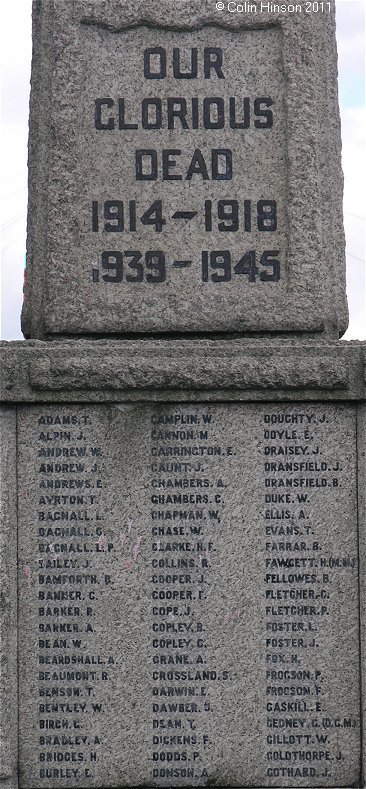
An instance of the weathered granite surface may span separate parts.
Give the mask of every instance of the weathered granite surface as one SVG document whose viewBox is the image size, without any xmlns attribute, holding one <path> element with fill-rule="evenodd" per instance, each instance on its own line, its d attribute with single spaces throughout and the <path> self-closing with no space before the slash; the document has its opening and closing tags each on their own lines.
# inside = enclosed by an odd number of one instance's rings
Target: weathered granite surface
<svg viewBox="0 0 366 789">
<path fill-rule="evenodd" d="M 317 403 L 267 404 L 230 404 L 22 406 L 19 410 L 19 581 L 20 783 L 21 787 L 208 786 L 355 786 L 360 778 L 360 756 L 358 554 L 356 478 L 356 407 Z"/>
<path fill-rule="evenodd" d="M 144 786 L 360 787 L 365 750 L 365 447 L 366 343 L 337 341 L 347 326 L 334 8 L 307 14 L 314 4 L 301 0 L 295 13 L 267 10 L 256 0 L 240 14 L 209 0 L 170 1 L 33 0 L 34 23 L 30 139 L 30 188 L 26 297 L 21 324 L 29 342 L 0 343 L 1 512 L 0 549 L 0 784 L 8 789 Z M 19 626 L 15 607 L 18 576 Z"/>
<path fill-rule="evenodd" d="M 23 331 L 27 337 L 175 332 L 320 332 L 337 339 L 347 326 L 337 75 L 333 3 L 324 3 L 325 12 L 306 13 L 311 4 L 301 0 L 295 13 L 261 9 L 261 2 L 252 2 L 246 14 L 220 10 L 212 0 L 143 1 L 34 0 L 34 52 L 32 78 L 30 152 L 30 195 L 26 300 L 23 312 Z"/>
<path fill-rule="evenodd" d="M 210 709 L 197 716 L 206 743 L 202 771 L 221 764 L 215 776 L 217 785 L 349 786 L 357 780 L 360 765 L 359 737 L 359 700 L 364 708 L 364 695 L 359 696 L 357 661 L 364 667 L 364 409 L 360 402 L 365 400 L 365 343 L 220 341 L 34 341 L 2 344 L 2 397 L 14 407 L 6 407 L 5 456 L 10 460 L 9 484 L 2 488 L 5 511 L 3 588 L 6 590 L 2 625 L 2 719 L 11 724 L 3 728 L 2 780 L 7 789 L 59 785 L 131 785 L 131 780 L 145 782 L 148 771 L 169 769 L 167 763 L 157 767 L 146 757 L 145 744 L 153 753 L 186 751 L 193 746 L 152 742 L 146 723 L 166 714 L 146 708 L 150 651 L 141 643 L 145 632 L 151 638 L 144 596 L 153 588 L 147 563 L 158 551 L 143 541 L 155 525 L 179 529 L 168 540 L 188 540 L 179 530 L 188 528 L 181 515 L 173 521 L 155 520 L 152 511 L 203 509 L 203 554 L 195 550 L 201 563 L 209 554 L 208 543 L 219 538 L 222 562 L 216 563 L 216 553 L 204 571 L 211 574 L 206 580 L 213 587 L 204 610 L 209 636 L 205 648 L 216 660 L 233 659 L 238 666 L 248 652 L 249 681 L 246 663 L 238 685 L 213 691 L 224 712 L 217 714 Z M 264 570 L 271 575 L 307 571 L 310 575 L 315 568 L 291 564 L 312 558 L 321 559 L 320 573 L 331 573 L 329 613 L 317 614 L 314 639 L 320 631 L 319 647 L 314 647 L 328 686 L 318 692 L 312 688 L 311 703 L 320 701 L 325 723 L 313 729 L 313 740 L 281 740 L 280 729 L 265 733 L 267 715 L 260 713 L 274 692 L 279 703 L 277 685 L 284 685 L 284 675 L 271 675 L 267 694 L 267 675 L 258 683 L 259 657 L 265 641 L 252 652 L 258 630 L 267 621 L 258 574 L 269 553 L 282 561 Z M 64 657 L 70 653 L 74 636 L 75 650 L 90 655 L 94 642 L 77 648 L 78 638 L 94 637 L 83 627 L 88 620 L 95 624 L 95 645 L 113 656 L 119 635 L 109 645 L 105 624 L 116 621 L 123 645 L 123 682 L 117 669 L 110 682 L 99 677 L 96 697 L 83 685 L 83 696 L 67 697 L 72 687 L 78 689 L 72 678 L 62 677 L 63 697 L 47 672 L 48 662 L 37 667 L 43 674 L 33 674 L 38 654 Z M 79 605 L 78 599 L 35 600 L 35 590 L 51 585 L 39 582 L 45 554 L 48 561 L 65 560 L 65 548 L 79 565 L 81 554 L 100 580 L 93 620 L 86 614 L 84 590 L 82 604 L 85 607 L 69 624 L 82 625 L 81 634 L 69 630 L 45 631 L 43 624 L 67 624 L 62 611 Z M 18 484 L 20 612 L 21 784 L 17 779 L 16 668 L 8 663 L 15 660 L 15 486 Z M 237 644 L 240 642 L 240 616 L 229 605 L 224 610 L 224 628 L 233 627 L 232 636 L 225 631 L 225 649 L 218 636 L 222 600 L 227 600 L 231 589 L 244 589 L 246 634 L 252 634 L 237 655 Z M 89 731 L 64 729 L 63 736 L 46 728 L 37 735 L 34 715 L 39 690 L 39 720 L 66 720 L 72 715 L 66 706 L 60 718 L 54 705 L 75 705 L 75 722 L 82 713 Z M 202 433 L 197 446 L 214 448 L 231 446 L 230 453 L 197 457 L 156 458 L 152 449 L 174 446 L 186 453 L 194 444 L 188 434 L 191 430 Z M 278 617 L 271 611 L 270 638 L 284 638 L 278 623 L 291 622 L 291 646 L 304 635 L 294 630 L 306 618 L 305 607 L 298 616 L 284 608 Z M 263 770 L 288 767 L 288 758 L 295 759 L 294 750 L 313 749 L 312 757 L 305 756 L 302 768 L 309 766 L 318 773 L 304 776 L 272 773 L 265 780 Z M 208 479 L 209 501 L 179 503 L 151 496 L 205 495 L 206 489 L 180 487 L 180 479 Z M 312 543 L 298 551 L 289 549 L 303 535 L 289 534 L 303 509 L 305 528 L 311 523 Z M 361 643 L 357 635 L 358 593 L 354 546 L 357 544 L 356 494 L 358 489 L 359 566 L 360 553 Z M 281 415 L 310 417 L 311 431 L 302 424 L 276 423 Z M 155 785 L 184 785 L 186 777 L 155 776 Z M 298 666 L 297 687 L 315 682 L 315 674 L 305 680 L 304 661 Z M 280 479 L 305 480 L 303 488 L 278 488 Z M 304 458 L 266 454 L 306 447 Z M 36 770 L 78 770 L 36 780 Z M 98 594 L 111 565 L 117 584 L 107 584 L 108 592 Z M 15 477 L 15 415 L 18 412 L 18 483 Z M 118 730 L 108 723 L 117 706 L 124 719 Z M 212 415 L 213 421 L 197 425 L 188 417 Z M 314 753 L 331 752 L 321 757 L 324 775 L 319 775 Z M 291 499 L 306 495 L 288 520 L 285 512 L 295 506 Z M 80 491 L 79 480 L 91 480 L 97 488 Z M 257 543 L 261 522 L 266 529 L 265 543 Z M 123 727 L 133 720 L 134 742 Z M 166 488 L 165 478 L 178 480 L 178 488 Z M 59 609 L 39 614 L 44 602 Z M 356 483 L 355 413 L 358 422 Z M 287 546 L 267 551 L 267 541 Z M 136 679 L 136 669 L 144 663 L 145 675 Z M 92 701 L 104 709 L 89 715 Z M 64 763 L 65 752 L 81 762 Z M 299 586 L 306 592 L 312 589 L 312 581 Z M 230 715 L 225 717 L 225 696 L 229 701 Z M 249 726 L 255 721 L 256 737 L 251 737 Z M 258 747 L 259 759 L 246 756 Z M 214 492 L 220 478 L 227 487 Z M 77 531 L 92 526 L 91 536 Z M 234 557 L 228 555 L 237 534 Z M 267 503 L 266 497 L 289 495 Z M 292 756 L 280 756 L 278 752 L 290 749 Z M 122 564 L 117 561 L 117 548 L 122 550 Z M 162 541 L 166 537 L 152 533 L 151 538 Z M 44 762 L 34 760 L 38 748 Z M 218 510 L 219 521 L 207 514 Z M 214 403 L 224 399 L 250 401 Z M 182 632 L 168 634 L 183 640 Z M 77 705 L 88 703 L 88 713 Z M 240 574 L 240 556 L 246 573 Z M 41 529 L 57 529 L 54 535 Z M 55 564 L 57 576 L 64 570 Z M 246 754 L 244 768 L 239 755 Z"/>
<path fill-rule="evenodd" d="M 361 639 L 361 704 L 363 724 L 362 737 L 362 762 L 363 766 L 361 780 L 362 787 L 366 785 L 366 406 L 364 402 L 357 408 L 357 415 L 358 481 L 358 513 L 359 535 L 360 575 L 360 617 Z"/>
<path fill-rule="evenodd" d="M 14 789 L 18 782 L 18 683 L 17 660 L 17 500 L 16 454 L 16 410 L 3 405 L 0 409 L 0 783 L 3 789 Z"/>
<path fill-rule="evenodd" d="M 199 400 L 259 400 L 334 400 L 363 401 L 366 395 L 366 345 L 361 342 L 335 342 L 282 340 L 278 341 L 262 339 L 249 342 L 239 338 L 227 339 L 159 339 L 141 340 L 63 340 L 44 342 L 35 340 L 26 342 L 0 343 L 0 396 L 4 402 L 68 402 L 77 401 L 104 402 L 123 398 L 127 400 Z"/>
</svg>

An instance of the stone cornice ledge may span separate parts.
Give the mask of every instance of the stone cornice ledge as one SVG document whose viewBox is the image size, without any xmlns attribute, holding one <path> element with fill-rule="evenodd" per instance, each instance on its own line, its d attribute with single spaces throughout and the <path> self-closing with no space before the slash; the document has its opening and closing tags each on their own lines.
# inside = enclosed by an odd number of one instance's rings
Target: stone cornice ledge
<svg viewBox="0 0 366 789">
<path fill-rule="evenodd" d="M 1 375 L 1 398 L 3 402 L 36 402 L 99 401 L 123 399 L 180 399 L 184 396 L 207 399 L 300 399 L 365 400 L 365 375 L 366 343 L 285 340 L 277 341 L 262 339 L 250 340 L 234 339 L 202 339 L 86 340 L 36 341 L 0 343 Z"/>
</svg>

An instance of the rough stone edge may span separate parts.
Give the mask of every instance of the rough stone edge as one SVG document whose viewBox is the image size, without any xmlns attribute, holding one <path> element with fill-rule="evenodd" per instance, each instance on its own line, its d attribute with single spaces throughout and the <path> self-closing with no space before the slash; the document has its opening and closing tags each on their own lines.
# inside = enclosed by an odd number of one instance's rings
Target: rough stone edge
<svg viewBox="0 0 366 789">
<path fill-rule="evenodd" d="M 344 178 L 342 166 L 342 150 L 341 127 L 339 92 L 338 84 L 338 55 L 336 39 L 337 25 L 337 10 L 334 3 L 334 14 L 330 15 L 329 24 L 326 30 L 327 64 L 327 95 L 329 110 L 328 116 L 329 122 L 328 162 L 329 184 L 336 196 L 332 203 L 333 223 L 333 255 L 334 267 L 333 276 L 336 282 L 338 310 L 338 325 L 341 337 L 345 332 L 349 324 L 349 312 L 346 294 L 345 236 L 343 210 L 344 184 Z M 334 79 L 334 73 L 337 73 L 337 79 Z"/>
<path fill-rule="evenodd" d="M 361 755 L 363 772 L 361 778 L 361 785 L 366 786 L 366 404 L 359 404 L 357 411 L 357 452 L 358 474 L 358 513 L 359 535 L 359 567 L 360 589 L 360 628 L 361 650 L 360 658 L 361 664 L 361 713 L 362 727 L 361 731 L 362 743 L 362 751 Z"/>
<path fill-rule="evenodd" d="M 30 362 L 28 369 L 30 384 L 33 390 L 51 391 L 69 388 L 79 390 L 88 388 L 92 390 L 109 389 L 120 391 L 131 389 L 169 389 L 176 388 L 208 390 L 219 387 L 225 391 L 229 388 L 268 391 L 283 389 L 297 391 L 308 388 L 319 389 L 338 389 L 347 392 L 349 387 L 348 366 L 346 360 L 328 359 L 325 355 L 299 361 L 295 354 L 274 358 L 266 356 L 257 359 L 249 354 L 234 356 L 221 356 L 219 365 L 212 359 L 206 359 L 202 354 L 196 358 L 176 358 L 166 361 L 151 355 L 142 355 L 135 361 L 127 355 L 121 358 L 116 355 L 106 359 L 95 360 L 91 357 L 70 356 L 66 363 L 60 357 L 53 359 L 49 356 Z"/>
<path fill-rule="evenodd" d="M 0 580 L 1 586 L 0 601 L 0 786 L 4 789 L 15 789 L 18 785 L 17 777 L 18 763 L 18 714 L 17 655 L 17 519 L 16 492 L 17 488 L 16 467 L 16 408 L 2 407 L 0 411 Z"/>
<path fill-rule="evenodd" d="M 44 259 L 47 243 L 47 213 L 48 191 L 48 155 L 51 145 L 50 137 L 51 131 L 43 96 L 51 94 L 52 66 L 52 38 L 53 0 L 47 0 L 46 11 L 41 0 L 32 0 L 32 63 L 28 152 L 28 192 L 26 278 L 24 286 L 24 298 L 21 316 L 21 325 L 24 336 L 43 333 L 43 309 L 46 283 L 44 266 L 34 265 L 34 259 Z"/>
<path fill-rule="evenodd" d="M 264 339 L 248 342 L 239 340 L 173 340 L 70 340 L 50 342 L 37 341 L 0 343 L 2 400 L 7 403 L 24 402 L 113 402 L 122 399 L 128 401 L 180 401 L 189 398 L 194 402 L 200 401 L 288 401 L 292 400 L 361 401 L 366 400 L 366 343 L 273 341 Z"/>
</svg>

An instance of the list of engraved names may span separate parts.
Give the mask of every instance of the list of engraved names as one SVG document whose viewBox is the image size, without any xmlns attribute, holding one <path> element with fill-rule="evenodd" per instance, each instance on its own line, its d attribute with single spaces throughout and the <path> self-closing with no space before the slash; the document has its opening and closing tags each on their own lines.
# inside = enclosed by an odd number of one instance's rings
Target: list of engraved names
<svg viewBox="0 0 366 789">
<path fill-rule="evenodd" d="M 334 786 L 357 780 L 359 766 L 357 542 L 355 493 L 354 410 L 347 406 L 253 404 L 249 405 L 194 404 L 139 406 L 123 405 L 30 407 L 21 411 L 19 433 L 20 468 L 19 535 L 20 639 L 20 760 L 23 786 L 192 786 L 220 780 L 223 785 L 282 786 Z"/>
</svg>

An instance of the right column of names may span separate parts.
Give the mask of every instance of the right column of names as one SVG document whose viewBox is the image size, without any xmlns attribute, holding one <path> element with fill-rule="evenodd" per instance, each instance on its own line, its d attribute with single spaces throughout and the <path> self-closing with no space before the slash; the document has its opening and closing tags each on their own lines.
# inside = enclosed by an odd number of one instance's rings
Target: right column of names
<svg viewBox="0 0 366 789">
<path fill-rule="evenodd" d="M 357 546 L 355 525 L 344 506 L 353 470 L 347 466 L 347 447 L 351 426 L 344 418 L 337 429 L 337 409 L 317 406 L 304 410 L 263 409 L 263 567 L 264 575 L 266 732 L 265 736 L 266 770 L 268 782 L 326 784 L 347 769 L 351 731 L 358 727 L 358 709 L 352 706 L 345 677 L 344 689 L 334 682 L 334 670 L 337 654 L 344 664 L 346 644 L 342 640 L 357 623 L 353 621 L 356 606 L 351 605 L 350 597 L 357 586 Z M 339 622 L 338 612 L 348 597 L 351 620 Z M 331 441 L 334 433 L 338 440 Z"/>
</svg>

